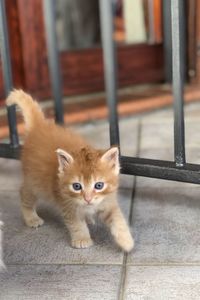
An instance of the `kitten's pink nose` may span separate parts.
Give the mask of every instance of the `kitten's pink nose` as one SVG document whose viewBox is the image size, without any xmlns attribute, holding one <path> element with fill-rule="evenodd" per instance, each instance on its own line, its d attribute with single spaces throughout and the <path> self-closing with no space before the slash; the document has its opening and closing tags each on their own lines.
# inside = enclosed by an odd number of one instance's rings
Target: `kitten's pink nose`
<svg viewBox="0 0 200 300">
<path fill-rule="evenodd" d="M 84 200 L 89 204 L 92 200 L 91 196 L 90 198 L 88 197 L 84 197 Z"/>
</svg>

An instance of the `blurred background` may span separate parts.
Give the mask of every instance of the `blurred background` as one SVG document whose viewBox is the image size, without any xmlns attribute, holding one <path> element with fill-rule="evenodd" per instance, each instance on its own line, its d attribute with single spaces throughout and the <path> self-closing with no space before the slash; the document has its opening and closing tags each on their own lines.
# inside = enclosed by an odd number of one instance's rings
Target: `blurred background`
<svg viewBox="0 0 200 300">
<path fill-rule="evenodd" d="M 126 115 L 149 111 L 172 104 L 171 85 L 172 72 L 171 67 L 170 6 L 170 1 L 154 0 L 114 0 L 114 21 L 115 29 L 113 37 L 116 43 L 117 51 L 119 110 L 120 115 Z M 103 66 L 100 25 L 99 7 L 98 0 L 56 0 L 56 26 L 59 54 L 63 84 L 64 107 L 66 112 L 65 121 L 71 123 L 82 122 L 106 117 L 107 113 L 105 102 Z M 39 100 L 50 117 L 54 116 L 52 96 L 48 67 L 43 8 L 42 0 L 12 0 L 6 2 L 6 7 L 13 72 L 14 86 L 22 88 L 29 92 Z M 200 5 L 199 0 L 184 0 L 184 15 L 182 27 L 183 31 L 182 38 L 182 48 L 185 67 L 184 78 L 186 84 L 185 95 L 186 101 L 198 101 L 200 97 L 199 83 L 200 79 L 200 58 L 199 53 L 200 31 Z M 4 128 L 6 118 L 4 104 L 5 97 L 0 63 L 0 124 L 1 129 L 0 136 L 4 136 L 8 129 Z"/>
</svg>

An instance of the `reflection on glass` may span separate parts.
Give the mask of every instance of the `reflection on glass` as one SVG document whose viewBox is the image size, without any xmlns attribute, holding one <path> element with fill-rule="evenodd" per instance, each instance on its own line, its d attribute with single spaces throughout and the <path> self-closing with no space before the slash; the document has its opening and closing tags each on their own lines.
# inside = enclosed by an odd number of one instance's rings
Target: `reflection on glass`
<svg viewBox="0 0 200 300">
<path fill-rule="evenodd" d="M 69 49 L 90 48 L 99 45 L 100 41 L 100 32 L 99 9 L 98 0 L 56 0 L 57 18 L 56 23 L 58 36 L 59 48 L 60 50 Z"/>
<path fill-rule="evenodd" d="M 56 0 L 57 19 L 56 22 L 59 46 L 59 50 L 70 50 L 97 47 L 100 46 L 101 42 L 100 37 L 100 33 L 99 0 Z M 117 43 L 132 44 L 144 43 L 149 42 L 154 43 L 154 23 L 155 3 L 161 3 L 161 0 L 112 0 L 114 4 L 114 21 L 115 27 L 114 38 Z M 157 15 L 161 15 L 159 11 Z"/>
</svg>

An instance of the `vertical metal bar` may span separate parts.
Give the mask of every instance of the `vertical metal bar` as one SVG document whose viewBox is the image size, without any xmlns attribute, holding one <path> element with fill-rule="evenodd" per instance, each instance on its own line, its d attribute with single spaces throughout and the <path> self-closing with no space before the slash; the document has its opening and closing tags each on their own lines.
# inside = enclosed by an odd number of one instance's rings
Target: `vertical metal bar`
<svg viewBox="0 0 200 300">
<path fill-rule="evenodd" d="M 182 48 L 182 44 L 183 40 L 181 38 L 181 29 L 183 14 L 183 0 L 171 0 L 171 6 L 172 28 L 172 49 L 173 83 L 174 107 L 174 147 L 175 161 L 177 166 L 183 166 L 185 163 L 185 142 L 184 121 L 183 98 L 183 69 Z"/>
<path fill-rule="evenodd" d="M 99 0 L 100 6 L 101 33 L 103 50 L 104 69 L 104 73 L 106 92 L 107 102 L 109 109 L 110 138 L 111 145 L 115 144 L 120 145 L 119 136 L 119 129 L 117 107 L 117 76 L 116 57 L 116 53 L 115 44 L 113 38 L 114 31 L 113 14 L 113 9 L 114 9 L 112 0 Z"/>
<path fill-rule="evenodd" d="M 165 1 L 162 1 L 162 5 L 163 19 L 162 17 L 163 23 L 163 39 L 164 55 L 164 59 L 165 77 L 165 81 L 171 83 L 172 81 L 172 40 L 171 21 L 171 0 L 166 0 L 168 1 L 163 0 Z"/>
<path fill-rule="evenodd" d="M 48 60 L 49 64 L 51 81 L 53 92 L 54 101 L 55 109 L 55 113 L 56 121 L 59 123 L 63 123 L 64 118 L 63 117 L 62 91 L 62 85 L 59 60 L 59 55 L 57 47 L 58 46 L 57 41 L 56 31 L 55 20 L 56 16 L 55 15 L 55 9 L 56 1 L 52 0 L 44 0 L 43 2 L 45 27 L 46 27 L 47 48 L 48 54 Z"/>
<path fill-rule="evenodd" d="M 4 0 L 0 0 L 0 42 L 1 58 L 2 62 L 3 74 L 5 89 L 6 97 L 10 91 L 13 87 L 12 76 L 11 65 L 10 56 L 10 52 L 8 39 L 8 35 L 6 17 L 5 4 Z M 19 140 L 18 138 L 16 116 L 15 106 L 11 106 L 13 107 L 7 107 L 7 111 L 9 128 L 10 138 L 10 142 L 11 146 L 15 148 L 19 146 Z"/>
</svg>

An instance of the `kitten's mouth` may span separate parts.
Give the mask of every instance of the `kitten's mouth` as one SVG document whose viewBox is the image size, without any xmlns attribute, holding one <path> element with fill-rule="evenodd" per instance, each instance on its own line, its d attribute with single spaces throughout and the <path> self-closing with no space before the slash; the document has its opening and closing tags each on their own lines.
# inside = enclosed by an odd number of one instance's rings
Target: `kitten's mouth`
<svg viewBox="0 0 200 300">
<path fill-rule="evenodd" d="M 90 202 L 85 202 L 87 201 L 84 202 L 85 206 L 93 206 L 94 204 Z"/>
</svg>

